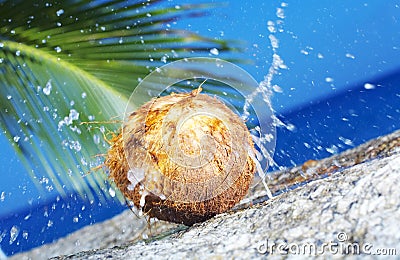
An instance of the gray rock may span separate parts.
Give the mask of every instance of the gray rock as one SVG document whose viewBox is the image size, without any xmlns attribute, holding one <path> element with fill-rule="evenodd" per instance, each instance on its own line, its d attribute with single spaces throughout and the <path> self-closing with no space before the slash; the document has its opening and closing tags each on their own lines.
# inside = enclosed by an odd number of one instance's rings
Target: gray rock
<svg viewBox="0 0 400 260">
<path fill-rule="evenodd" d="M 161 222 L 152 223 L 148 228 L 145 221 L 137 218 L 130 212 L 126 212 L 108 221 L 85 228 L 54 244 L 45 246 L 15 257 L 19 259 L 24 258 L 41 258 L 58 254 L 64 255 L 53 259 L 102 259 L 106 258 L 125 259 L 149 259 L 155 257 L 165 259 L 190 258 L 237 258 L 242 259 L 271 257 L 280 259 L 284 255 L 289 258 L 308 255 L 341 256 L 345 255 L 354 257 L 371 253 L 400 253 L 400 130 L 390 135 L 377 139 L 344 153 L 322 160 L 276 173 L 270 178 L 271 189 L 276 196 L 272 199 L 266 199 L 266 193 L 259 184 L 251 191 L 252 195 L 234 209 L 190 228 Z M 153 235 L 148 240 L 141 237 L 151 231 Z M 81 246 L 75 246 L 78 238 Z"/>
</svg>

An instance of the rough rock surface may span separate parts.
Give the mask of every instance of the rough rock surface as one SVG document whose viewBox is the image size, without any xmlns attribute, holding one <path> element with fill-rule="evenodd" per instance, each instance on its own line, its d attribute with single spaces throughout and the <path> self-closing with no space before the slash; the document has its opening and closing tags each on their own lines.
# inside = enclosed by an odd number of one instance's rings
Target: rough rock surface
<svg viewBox="0 0 400 260">
<path fill-rule="evenodd" d="M 276 197 L 268 200 L 260 184 L 251 191 L 252 195 L 231 211 L 217 216 L 203 223 L 195 225 L 190 228 L 158 222 L 151 224 L 149 228 L 143 219 L 139 219 L 128 211 L 108 221 L 85 228 L 51 245 L 47 245 L 27 253 L 15 256 L 19 259 L 28 258 L 38 259 L 58 255 L 55 259 L 96 259 L 113 258 L 117 259 L 156 258 L 261 258 L 268 254 L 273 258 L 280 258 L 283 253 L 289 258 L 301 255 L 324 255 L 391 254 L 400 255 L 400 130 L 387 136 L 378 138 L 358 147 L 335 156 L 319 161 L 310 161 L 301 166 L 275 173 L 269 183 Z"/>
</svg>

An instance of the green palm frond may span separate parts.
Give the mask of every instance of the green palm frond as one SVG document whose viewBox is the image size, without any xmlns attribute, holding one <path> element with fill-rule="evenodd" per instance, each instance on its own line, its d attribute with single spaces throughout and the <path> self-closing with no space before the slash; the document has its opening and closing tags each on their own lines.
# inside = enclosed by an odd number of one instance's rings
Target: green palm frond
<svg viewBox="0 0 400 260">
<path fill-rule="evenodd" d="M 109 121 L 123 115 L 127 99 L 137 83 L 156 67 L 174 60 L 207 52 L 212 48 L 216 48 L 221 52 L 236 51 L 225 41 L 206 38 L 184 30 L 172 29 L 170 25 L 176 20 L 185 17 L 202 15 L 210 5 L 191 5 L 175 6 L 170 8 L 157 5 L 157 1 L 85 1 L 69 0 L 51 4 L 46 1 L 0 1 L 0 125 L 38 184 L 49 181 L 48 189 L 55 189 L 64 195 L 73 190 L 79 191 L 81 195 L 90 198 L 108 196 L 104 191 L 105 177 L 101 174 L 87 174 L 90 168 L 98 164 L 93 155 L 104 153 L 107 148 L 107 143 L 103 137 L 106 130 L 115 131 L 120 124 L 107 125 L 107 130 L 101 125 L 84 123 L 95 121 Z"/>
</svg>

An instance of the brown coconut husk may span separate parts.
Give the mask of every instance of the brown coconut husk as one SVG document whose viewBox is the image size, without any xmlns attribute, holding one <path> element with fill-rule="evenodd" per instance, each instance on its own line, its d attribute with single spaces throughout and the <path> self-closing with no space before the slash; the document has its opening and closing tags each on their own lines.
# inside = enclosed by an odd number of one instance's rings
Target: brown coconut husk
<svg viewBox="0 0 400 260">
<path fill-rule="evenodd" d="M 247 153 L 254 152 L 254 148 L 249 131 L 242 120 L 223 103 L 217 99 L 204 94 L 199 94 L 200 89 L 187 94 L 174 94 L 149 101 L 132 114 L 122 128 L 122 132 L 111 140 L 113 144 L 107 153 L 105 164 L 109 169 L 109 175 L 127 199 L 132 201 L 135 206 L 149 216 L 162 220 L 189 225 L 207 220 L 215 215 L 229 210 L 246 195 L 255 172 L 255 163 Z M 137 182 L 132 183 L 128 176 L 129 170 L 140 172 Z M 174 122 L 187 117 L 180 126 Z M 197 114 L 192 111 L 203 111 Z M 205 111 L 211 111 L 208 115 Z"/>
</svg>

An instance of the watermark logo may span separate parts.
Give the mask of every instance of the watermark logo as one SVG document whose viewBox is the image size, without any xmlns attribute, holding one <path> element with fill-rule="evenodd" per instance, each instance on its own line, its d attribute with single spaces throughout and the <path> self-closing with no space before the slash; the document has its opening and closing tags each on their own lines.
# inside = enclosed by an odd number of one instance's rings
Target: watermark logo
<svg viewBox="0 0 400 260">
<path fill-rule="evenodd" d="M 309 255 L 313 256 L 330 255 L 397 255 L 397 248 L 388 248 L 374 247 L 374 245 L 370 243 L 361 243 L 354 241 L 350 241 L 348 234 L 345 232 L 338 232 L 333 240 L 320 243 L 313 243 L 309 242 L 301 243 L 275 242 L 268 239 L 259 243 L 256 248 L 258 253 L 268 255 Z"/>
</svg>

